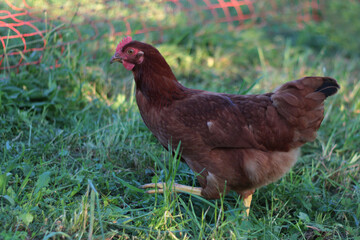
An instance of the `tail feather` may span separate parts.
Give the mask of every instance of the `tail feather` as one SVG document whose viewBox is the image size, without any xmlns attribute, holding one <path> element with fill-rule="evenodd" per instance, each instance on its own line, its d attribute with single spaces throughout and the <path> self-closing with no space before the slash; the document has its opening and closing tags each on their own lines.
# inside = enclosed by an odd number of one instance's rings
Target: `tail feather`
<svg viewBox="0 0 360 240">
<path fill-rule="evenodd" d="M 336 81 L 337 80 L 328 77 L 324 77 L 323 80 L 323 84 L 314 91 L 319 92 L 321 92 L 327 97 L 334 95 L 338 90 L 340 87 Z"/>
<path fill-rule="evenodd" d="M 336 81 L 337 80 L 327 77 L 306 77 L 301 79 L 289 82 L 283 85 L 277 90 L 276 90 L 272 96 L 273 103 L 279 114 L 283 116 L 292 127 L 294 128 L 296 137 L 295 136 L 294 141 L 300 144 L 305 142 L 314 140 L 316 137 L 316 130 L 319 128 L 324 116 L 324 101 L 327 97 L 335 94 L 340 87 Z"/>
</svg>

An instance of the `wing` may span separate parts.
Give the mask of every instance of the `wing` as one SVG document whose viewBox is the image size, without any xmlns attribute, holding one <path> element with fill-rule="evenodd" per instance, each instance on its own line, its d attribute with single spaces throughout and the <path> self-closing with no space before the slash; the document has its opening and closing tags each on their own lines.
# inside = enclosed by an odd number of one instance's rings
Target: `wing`
<svg viewBox="0 0 360 240">
<path fill-rule="evenodd" d="M 290 149 L 290 143 L 293 137 L 293 130 L 287 123 L 283 117 L 279 115 L 272 103 L 271 94 L 259 95 L 234 95 L 203 92 L 203 93 L 195 95 L 178 104 L 174 108 L 174 112 L 178 120 L 187 128 L 192 129 L 192 134 L 200 136 L 203 142 L 212 149 L 217 148 L 253 148 L 265 151 L 272 150 L 281 150 L 286 151 Z"/>
</svg>

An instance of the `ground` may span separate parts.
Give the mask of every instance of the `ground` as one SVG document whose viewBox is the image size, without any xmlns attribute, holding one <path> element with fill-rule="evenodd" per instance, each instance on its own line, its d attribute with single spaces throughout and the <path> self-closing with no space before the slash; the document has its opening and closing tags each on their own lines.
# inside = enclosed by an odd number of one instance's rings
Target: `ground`
<svg viewBox="0 0 360 240">
<path fill-rule="evenodd" d="M 156 45 L 168 62 L 180 82 L 188 87 L 212 91 L 234 93 L 262 93 L 274 90 L 280 84 L 309 75 L 325 75 L 337 79 L 341 87 L 339 93 L 326 101 L 324 120 L 315 141 L 304 146 L 299 160 L 292 170 L 281 179 L 255 192 L 249 218 L 244 218 L 244 209 L 241 199 L 235 194 L 230 194 L 223 199 L 209 201 L 199 197 L 166 191 L 162 194 L 148 195 L 138 188 L 141 184 L 160 181 L 198 186 L 194 175 L 187 166 L 162 148 L 143 123 L 134 100 L 134 83 L 131 74 L 119 65 L 108 65 L 121 36 L 101 40 L 95 53 L 89 41 L 69 46 L 62 53 L 60 48 L 47 48 L 42 64 L 1 71 L 0 76 L 0 226 L 0 239 L 79 239 L 92 237 L 99 239 L 237 239 L 245 238 L 258 239 L 357 239 L 360 235 L 360 152 L 360 95 L 358 41 L 360 34 L 354 26 L 360 25 L 356 9 L 360 9 L 358 2 L 342 5 L 336 1 L 329 1 L 327 14 L 321 22 L 309 23 L 301 28 L 287 26 L 284 19 L 269 21 L 268 26 L 236 31 L 214 24 L 188 28 L 181 24 L 165 33 L 163 42 Z M 45 62 L 55 56 L 60 56 L 60 67 L 49 69 Z M 132 36 L 137 40 L 152 42 L 151 38 Z M 342 15 L 336 18 L 330 17 L 340 9 Z M 49 45 L 57 39 L 49 35 Z"/>
</svg>

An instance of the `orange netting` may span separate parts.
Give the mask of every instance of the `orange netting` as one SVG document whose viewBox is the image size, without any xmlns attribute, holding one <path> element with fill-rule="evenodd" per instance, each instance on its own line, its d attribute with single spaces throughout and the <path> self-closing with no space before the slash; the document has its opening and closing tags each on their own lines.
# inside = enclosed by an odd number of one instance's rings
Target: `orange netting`
<svg viewBox="0 0 360 240">
<path fill-rule="evenodd" d="M 0 70 L 16 68 L 27 65 L 42 64 L 45 48 L 61 48 L 61 55 L 67 46 L 77 43 L 86 41 L 99 42 L 101 38 L 128 35 L 137 35 L 142 34 L 148 37 L 152 34 L 153 41 L 163 42 L 164 32 L 173 28 L 181 22 L 187 25 L 214 23 L 215 24 L 224 24 L 231 30 L 237 30 L 246 28 L 256 25 L 266 25 L 266 19 L 268 15 L 279 16 L 279 0 L 264 1 L 244 0 L 165 0 L 149 1 L 145 0 L 139 1 L 100 0 L 90 3 L 86 1 L 75 4 L 71 1 L 66 1 L 61 5 L 57 5 L 50 0 L 41 6 L 30 6 L 29 0 L 4 0 L 5 3 L 0 4 L 0 11 L 0 38 L 2 49 L 0 57 Z M 320 0 L 308 0 L 293 4 L 294 8 L 289 9 L 296 12 L 295 22 L 300 26 L 304 22 L 312 20 L 319 21 L 321 7 Z M 60 66 L 58 56 L 52 62 L 47 60 L 46 65 L 51 68 Z M 48 44 L 51 36 L 52 43 Z"/>
</svg>

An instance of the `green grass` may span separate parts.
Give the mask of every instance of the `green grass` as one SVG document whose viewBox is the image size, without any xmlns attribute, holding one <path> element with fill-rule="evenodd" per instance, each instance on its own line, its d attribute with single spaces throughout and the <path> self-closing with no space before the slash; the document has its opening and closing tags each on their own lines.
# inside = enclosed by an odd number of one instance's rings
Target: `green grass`
<svg viewBox="0 0 360 240">
<path fill-rule="evenodd" d="M 132 76 L 119 65 L 108 65 L 119 39 L 103 39 L 94 59 L 89 56 L 93 46 L 88 42 L 80 43 L 67 48 L 61 58 L 61 68 L 49 69 L 45 64 L 23 67 L 18 71 L 4 71 L 0 73 L 0 227 L 0 239 L 147 239 L 359 239 L 360 233 L 360 109 L 359 56 L 351 50 L 343 49 L 346 44 L 340 37 L 317 48 L 306 39 L 327 38 L 328 19 L 322 23 L 308 25 L 304 30 L 295 30 L 289 35 L 289 27 L 279 28 L 282 23 L 274 23 L 264 28 L 255 28 L 238 32 L 226 30 L 216 25 L 186 27 L 185 23 L 165 33 L 166 42 L 157 46 L 172 67 L 179 80 L 188 87 L 231 93 L 260 93 L 271 91 L 282 83 L 308 75 L 326 75 L 336 78 L 341 86 L 339 93 L 326 101 L 326 115 L 316 141 L 306 144 L 302 149 L 302 155 L 295 167 L 280 180 L 257 190 L 254 195 L 250 216 L 246 220 L 241 199 L 235 194 L 230 194 L 223 199 L 209 201 L 198 197 L 185 194 L 174 194 L 167 190 L 162 194 L 149 195 L 137 187 L 141 184 L 162 181 L 196 185 L 195 176 L 187 166 L 164 150 L 142 122 L 133 96 L 134 86 Z M 62 55 L 59 48 L 48 48 L 44 56 L 43 63 Z M 56 35 L 48 35 L 50 45 L 56 43 Z M 358 37 L 353 36 L 351 47 L 358 43 Z M 352 18 L 356 25 L 360 23 L 357 18 Z M 135 36 L 138 41 L 145 39 Z"/>
</svg>

